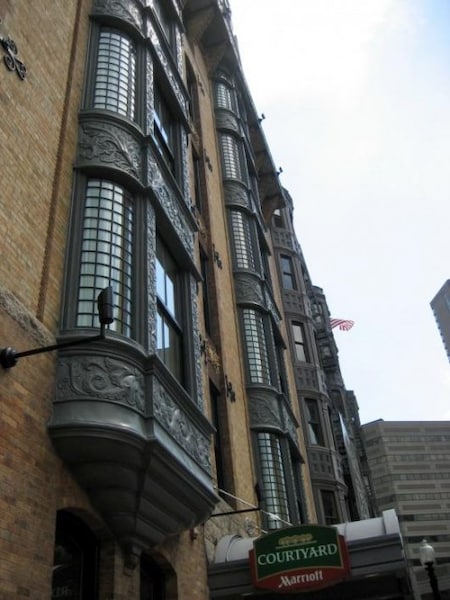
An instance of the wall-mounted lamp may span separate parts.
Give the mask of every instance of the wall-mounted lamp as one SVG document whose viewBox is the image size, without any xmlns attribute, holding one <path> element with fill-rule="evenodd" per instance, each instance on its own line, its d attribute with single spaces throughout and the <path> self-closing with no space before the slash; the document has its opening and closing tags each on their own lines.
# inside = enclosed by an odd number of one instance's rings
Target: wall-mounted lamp
<svg viewBox="0 0 450 600">
<path fill-rule="evenodd" d="M 14 348 L 10 347 L 3 348 L 0 352 L 0 364 L 5 369 L 15 366 L 19 358 L 36 354 L 57 350 L 63 348 L 81 344 L 85 344 L 100 340 L 105 338 L 105 326 L 114 322 L 114 318 L 113 314 L 114 308 L 113 291 L 111 285 L 101 291 L 97 299 L 98 312 L 100 324 L 100 334 L 89 338 L 82 338 L 48 346 L 20 352 L 17 352 Z"/>
<path fill-rule="evenodd" d="M 15 43 L 9 36 L 4 33 L 2 20 L 0 17 L 0 43 L 1 47 L 5 50 L 6 54 L 4 57 L 4 61 L 7 68 L 11 71 L 16 71 L 20 79 L 24 80 L 26 76 L 26 68 L 24 64 L 16 57 L 18 51 Z"/>
<path fill-rule="evenodd" d="M 423 539 L 419 547 L 419 558 L 422 565 L 427 571 L 433 595 L 433 600 L 440 600 L 441 597 L 438 586 L 438 581 L 434 570 L 435 556 L 435 552 L 433 547 L 428 543 L 426 539 Z"/>
</svg>

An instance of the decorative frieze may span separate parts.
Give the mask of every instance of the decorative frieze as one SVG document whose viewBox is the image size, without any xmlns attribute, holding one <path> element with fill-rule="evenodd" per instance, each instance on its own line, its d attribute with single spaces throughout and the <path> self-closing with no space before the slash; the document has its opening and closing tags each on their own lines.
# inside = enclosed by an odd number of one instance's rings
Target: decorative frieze
<svg viewBox="0 0 450 600">
<path fill-rule="evenodd" d="M 153 409 L 154 415 L 159 423 L 171 436 L 199 465 L 209 472 L 210 466 L 209 439 L 195 426 L 188 416 L 181 408 L 158 380 L 154 378 L 153 383 Z"/>
<path fill-rule="evenodd" d="M 277 394 L 268 390 L 254 389 L 248 389 L 250 423 L 252 428 L 258 429 L 269 428 L 271 429 L 276 428 L 281 432 L 283 431 L 283 424 Z"/>
<path fill-rule="evenodd" d="M 93 9 L 94 14 L 102 14 L 110 16 L 115 16 L 126 21 L 135 27 L 142 31 L 143 27 L 143 20 L 140 8 L 134 0 L 94 0 Z"/>
<path fill-rule="evenodd" d="M 87 122 L 81 123 L 80 128 L 78 156 L 80 162 L 98 165 L 107 165 L 111 167 L 125 172 L 137 179 L 141 178 L 141 153 L 139 145 L 132 135 L 128 133 L 124 130 L 112 124 L 97 121 L 95 122 Z"/>
<path fill-rule="evenodd" d="M 55 402 L 84 399 L 114 402 L 126 405 L 142 413 L 145 411 L 144 377 L 136 368 L 127 365 L 121 361 L 102 356 L 78 356 L 60 359 L 58 366 L 58 372 Z"/>
</svg>

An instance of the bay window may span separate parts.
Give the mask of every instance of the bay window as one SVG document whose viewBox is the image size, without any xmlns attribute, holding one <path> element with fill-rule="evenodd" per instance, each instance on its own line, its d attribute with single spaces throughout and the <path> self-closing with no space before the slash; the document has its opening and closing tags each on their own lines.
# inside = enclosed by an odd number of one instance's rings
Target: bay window
<svg viewBox="0 0 450 600">
<path fill-rule="evenodd" d="M 269 529 L 276 529 L 285 527 L 289 519 L 289 511 L 287 489 L 286 481 L 282 458 L 282 453 L 280 441 L 276 435 L 265 432 L 258 432 L 257 437 L 259 458 L 265 511 L 270 513 L 267 518 Z"/>
<path fill-rule="evenodd" d="M 115 305 L 114 322 L 110 327 L 126 336 L 132 336 L 133 226 L 133 205 L 129 196 L 123 187 L 107 180 L 99 179 L 91 179 L 87 181 L 82 226 L 81 250 L 76 325 L 80 327 L 98 327 L 96 303 L 97 296 L 102 289 L 111 285 L 114 291 Z"/>
<path fill-rule="evenodd" d="M 271 385 L 271 376 L 263 315 L 252 309 L 243 309 L 243 325 L 246 348 L 246 353 L 248 364 L 248 370 L 250 383 L 259 383 Z"/>
<path fill-rule="evenodd" d="M 250 269 L 256 272 L 256 261 L 255 254 L 252 242 L 252 227 L 248 216 L 239 211 L 231 211 L 231 225 L 232 229 L 236 264 L 237 268 Z"/>
<path fill-rule="evenodd" d="M 240 142 L 233 135 L 222 133 L 220 136 L 220 144 L 222 152 L 223 174 L 225 179 L 235 179 L 240 181 L 244 180 L 243 170 L 242 166 L 243 162 L 243 150 Z"/>
<path fill-rule="evenodd" d="M 99 35 L 96 70 L 95 74 L 93 100 L 93 108 L 107 109 L 134 120 L 136 116 L 135 86 L 136 78 L 136 49 L 132 40 L 122 32 L 107 28 L 101 28 Z"/>
</svg>

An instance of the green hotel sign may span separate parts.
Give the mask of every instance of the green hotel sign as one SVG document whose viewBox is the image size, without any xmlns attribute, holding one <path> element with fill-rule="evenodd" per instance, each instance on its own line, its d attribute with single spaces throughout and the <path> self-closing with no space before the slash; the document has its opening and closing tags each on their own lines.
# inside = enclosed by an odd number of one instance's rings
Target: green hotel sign
<svg viewBox="0 0 450 600">
<path fill-rule="evenodd" d="M 284 529 L 264 536 L 256 540 L 253 548 L 250 552 L 250 562 L 254 587 L 280 592 L 289 592 L 310 591 L 335 584 L 349 576 L 350 570 L 348 555 L 344 537 L 339 535 L 336 528 L 313 525 L 308 525 Z"/>
</svg>

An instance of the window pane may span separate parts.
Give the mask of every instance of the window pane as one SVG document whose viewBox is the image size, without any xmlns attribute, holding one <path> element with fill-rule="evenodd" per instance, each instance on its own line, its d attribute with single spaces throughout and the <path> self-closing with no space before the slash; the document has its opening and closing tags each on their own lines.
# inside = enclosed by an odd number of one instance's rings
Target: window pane
<svg viewBox="0 0 450 600">
<path fill-rule="evenodd" d="M 171 50 L 174 51 L 174 43 L 175 39 L 174 32 L 174 23 L 164 5 L 165 0 L 154 0 L 154 8 L 157 15 L 159 23 Z"/>
<path fill-rule="evenodd" d="M 302 323 L 293 323 L 292 327 L 296 359 L 303 362 L 307 362 L 308 360 L 305 341 L 304 331 L 304 327 Z"/>
<path fill-rule="evenodd" d="M 249 375 L 251 383 L 260 383 L 271 384 L 271 377 L 264 327 L 263 317 L 254 310 L 244 309 L 243 314 L 244 332 L 249 370 Z"/>
<path fill-rule="evenodd" d="M 250 225 L 248 217 L 241 212 L 237 211 L 231 211 L 231 218 L 237 267 L 240 268 L 256 270 L 255 259 L 252 242 Z"/>
<path fill-rule="evenodd" d="M 154 139 L 159 151 L 171 171 L 175 176 L 175 157 L 177 148 L 176 139 L 176 129 L 177 125 L 176 120 L 169 108 L 165 99 L 157 88 L 154 90 Z"/>
<path fill-rule="evenodd" d="M 282 277 L 282 284 L 285 289 L 296 289 L 296 285 L 292 262 L 291 257 L 282 255 L 280 258 L 281 271 Z"/>
<path fill-rule="evenodd" d="M 222 81 L 216 83 L 215 89 L 215 93 L 216 107 L 230 110 L 234 110 L 233 91 L 231 87 Z"/>
<path fill-rule="evenodd" d="M 86 199 L 81 246 L 80 274 L 77 309 L 77 326 L 99 327 L 96 298 L 103 288 L 111 285 L 114 292 L 115 309 L 114 314 L 115 320 L 110 328 L 131 337 L 132 293 L 133 219 L 133 208 L 130 200 L 122 187 L 106 180 L 89 180 L 86 192 Z M 120 213 L 122 224 L 114 237 L 114 242 L 107 243 L 100 234 L 102 227 L 111 229 L 113 221 Z M 111 196 L 110 210 L 102 209 L 104 196 Z"/>
<path fill-rule="evenodd" d="M 323 446 L 324 442 L 321 423 L 320 418 L 317 402 L 312 399 L 306 399 L 305 403 L 307 411 L 307 418 L 309 439 L 311 444 Z"/>
<path fill-rule="evenodd" d="M 182 337 L 180 311 L 181 303 L 178 297 L 179 293 L 179 276 L 176 264 L 166 246 L 158 238 L 157 244 L 156 279 L 156 288 L 158 300 L 157 327 L 157 351 L 160 358 L 175 377 L 181 381 L 183 373 L 182 364 Z"/>
<path fill-rule="evenodd" d="M 325 524 L 328 525 L 332 525 L 338 523 L 338 514 L 336 500 L 334 493 L 331 491 L 322 490 L 321 494 L 322 498 L 322 503 L 323 507 Z"/>
<path fill-rule="evenodd" d="M 221 145 L 223 161 L 224 175 L 225 178 L 229 178 L 243 180 L 241 157 L 239 142 L 232 136 L 225 134 L 221 134 Z"/>
<path fill-rule="evenodd" d="M 268 516 L 268 528 L 273 529 L 282 528 L 286 526 L 286 521 L 289 521 L 289 514 L 285 476 L 283 466 L 281 449 L 279 440 L 275 435 L 267 433 L 261 432 L 257 434 L 263 489 L 263 495 L 265 503 L 265 510 L 275 516 Z M 275 517 L 285 520 L 284 523 Z"/>
<path fill-rule="evenodd" d="M 98 51 L 93 104 L 94 108 L 101 108 L 113 111 L 123 115 L 131 119 L 135 119 L 135 84 L 136 62 L 136 51 L 133 42 L 124 34 L 104 27 L 100 33 Z"/>
</svg>

